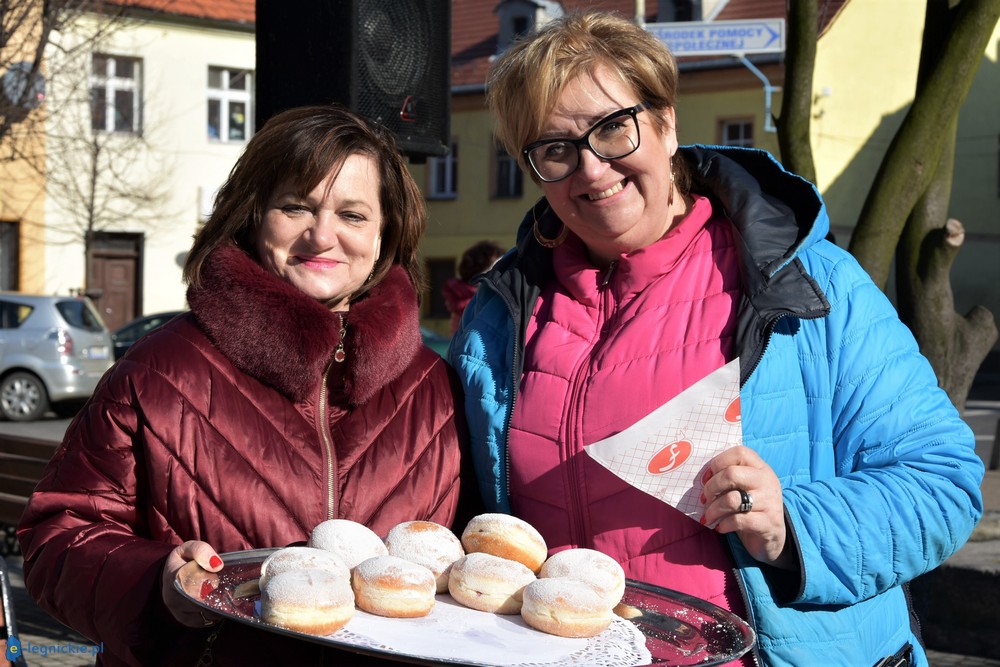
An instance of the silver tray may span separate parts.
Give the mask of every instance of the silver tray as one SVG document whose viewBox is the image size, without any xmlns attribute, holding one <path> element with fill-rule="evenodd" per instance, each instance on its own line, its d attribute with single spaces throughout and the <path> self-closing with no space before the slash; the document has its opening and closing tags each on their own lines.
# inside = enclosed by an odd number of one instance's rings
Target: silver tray
<svg viewBox="0 0 1000 667">
<path fill-rule="evenodd" d="M 623 665 L 643 664 L 673 666 L 700 665 L 718 665 L 735 660 L 751 649 L 755 640 L 754 630 L 739 617 L 704 600 L 675 591 L 633 580 L 627 580 L 625 594 L 616 612 L 639 631 L 650 657 L 648 661 L 616 663 Z M 277 549 L 259 549 L 221 554 L 225 566 L 219 573 L 210 573 L 191 561 L 179 571 L 174 585 L 183 595 L 206 610 L 232 620 L 258 629 L 365 655 L 424 665 L 488 664 L 461 658 L 422 655 L 415 652 L 358 641 L 349 631 L 351 623 L 339 632 L 325 636 L 307 634 L 267 624 L 260 619 L 259 594 L 257 586 L 261 562 Z M 481 615 L 485 613 L 462 607 L 445 594 L 438 597 L 439 602 L 449 606 L 449 614 Z M 548 642 L 567 641 L 528 628 L 518 631 L 535 633 L 540 648 Z M 497 622 L 526 626 L 519 616 L 489 616 Z M 591 664 L 584 654 L 572 660 L 546 663 L 556 665 Z M 474 644 L 459 654 L 463 656 L 478 655 Z M 422 640 L 432 631 L 423 626 L 420 630 Z M 601 665 L 615 665 L 602 653 Z M 394 623 L 404 623 L 415 619 L 387 619 Z M 455 642 L 454 636 L 442 637 L 444 642 Z M 571 641 L 599 641 L 603 634 L 595 638 Z M 616 620 L 608 632 L 623 622 Z M 532 659 L 531 665 L 544 664 Z"/>
</svg>

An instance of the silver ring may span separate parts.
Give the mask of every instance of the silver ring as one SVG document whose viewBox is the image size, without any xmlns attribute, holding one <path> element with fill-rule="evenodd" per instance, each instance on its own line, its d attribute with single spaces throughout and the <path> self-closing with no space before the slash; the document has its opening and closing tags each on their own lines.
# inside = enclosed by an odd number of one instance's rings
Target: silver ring
<svg viewBox="0 0 1000 667">
<path fill-rule="evenodd" d="M 740 489 L 736 489 L 739 491 L 741 498 L 741 503 L 738 510 L 741 513 L 746 513 L 751 511 L 753 506 L 753 500 L 750 494 L 746 490 Z"/>
</svg>

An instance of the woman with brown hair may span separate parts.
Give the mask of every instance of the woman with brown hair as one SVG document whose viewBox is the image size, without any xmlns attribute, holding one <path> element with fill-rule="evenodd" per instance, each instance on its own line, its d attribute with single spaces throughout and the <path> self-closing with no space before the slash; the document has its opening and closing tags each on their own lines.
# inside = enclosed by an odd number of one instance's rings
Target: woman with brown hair
<svg viewBox="0 0 1000 667">
<path fill-rule="evenodd" d="M 196 236 L 185 267 L 190 310 L 135 344 L 107 375 L 73 423 L 31 499 L 19 528 L 28 591 L 53 616 L 105 648 L 97 660 L 102 665 L 179 665 L 212 658 L 215 664 L 322 664 L 318 646 L 284 638 L 205 614 L 174 590 L 175 572 L 192 559 L 211 572 L 222 566 L 218 553 L 302 543 L 324 519 L 343 518 L 363 523 L 382 536 L 399 522 L 422 519 L 452 526 L 459 501 L 464 422 L 457 412 L 452 380 L 443 359 L 421 345 L 417 296 L 424 280 L 416 249 L 426 222 L 422 197 L 388 131 L 337 106 L 293 108 L 274 117 L 251 140 L 219 194 L 213 214 Z"/>
</svg>

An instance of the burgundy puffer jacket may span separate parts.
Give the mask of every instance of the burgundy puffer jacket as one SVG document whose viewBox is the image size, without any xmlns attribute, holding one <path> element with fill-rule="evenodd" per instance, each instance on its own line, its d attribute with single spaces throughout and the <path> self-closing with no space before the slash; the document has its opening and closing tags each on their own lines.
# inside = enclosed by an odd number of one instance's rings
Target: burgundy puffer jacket
<svg viewBox="0 0 1000 667">
<path fill-rule="evenodd" d="M 344 363 L 331 361 L 340 339 L 340 317 L 265 270 L 239 250 L 217 250 L 206 264 L 202 286 L 187 293 L 193 314 L 182 315 L 137 343 L 110 371 L 71 426 L 30 501 L 19 527 L 27 588 L 39 604 L 63 622 L 105 647 L 99 665 L 194 665 L 212 638 L 213 665 L 333 664 L 337 657 L 317 654 L 317 646 L 228 621 L 219 628 L 192 630 L 176 624 L 163 606 L 159 577 L 168 552 L 186 540 L 206 540 L 220 553 L 304 542 L 316 524 L 333 516 L 362 522 L 383 536 L 395 523 L 420 518 L 452 526 L 458 503 L 466 434 L 449 369 L 441 358 L 420 344 L 416 294 L 405 272 L 398 266 L 348 312 Z"/>
</svg>

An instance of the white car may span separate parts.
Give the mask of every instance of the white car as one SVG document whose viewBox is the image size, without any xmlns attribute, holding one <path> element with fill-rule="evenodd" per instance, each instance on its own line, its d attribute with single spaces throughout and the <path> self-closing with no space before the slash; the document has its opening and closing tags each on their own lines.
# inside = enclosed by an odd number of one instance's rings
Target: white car
<svg viewBox="0 0 1000 667">
<path fill-rule="evenodd" d="M 88 398 L 113 362 L 111 336 L 105 324 L 89 299 L 81 296 L 42 296 L 0 291 L 0 418 L 15 421 L 31 421 L 42 417 L 50 407 L 55 408 L 61 403 Z"/>
</svg>

